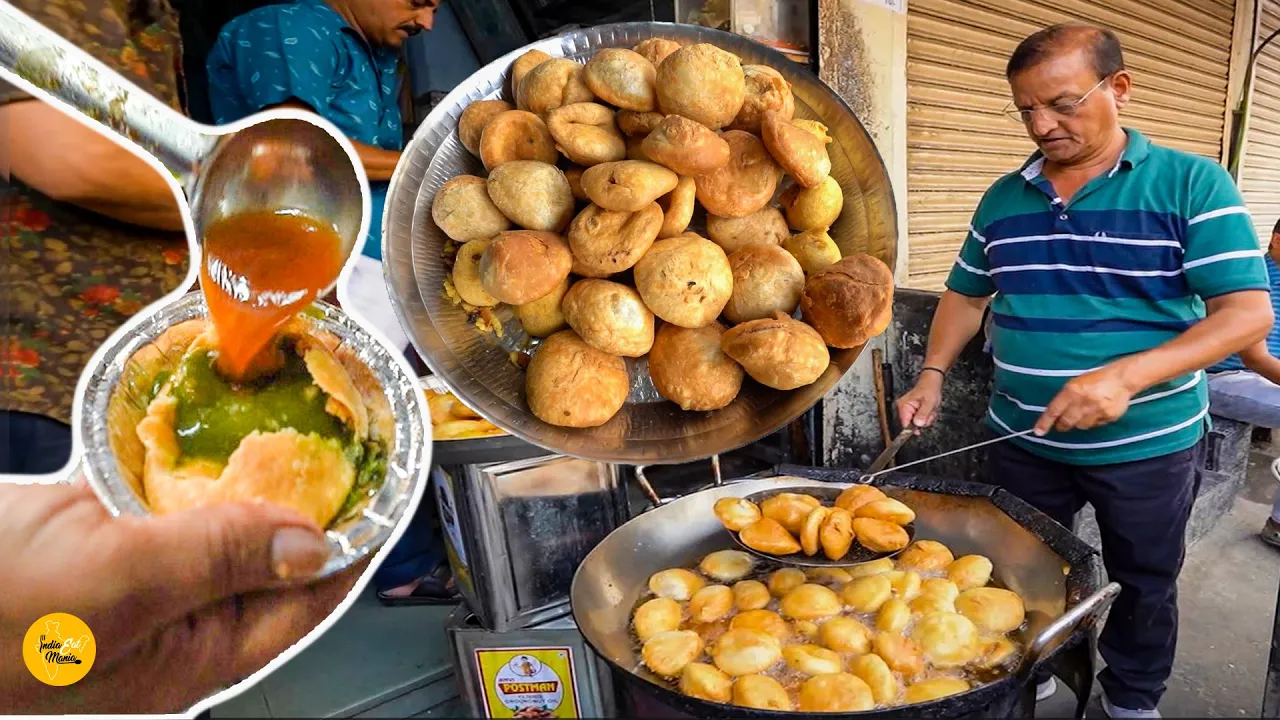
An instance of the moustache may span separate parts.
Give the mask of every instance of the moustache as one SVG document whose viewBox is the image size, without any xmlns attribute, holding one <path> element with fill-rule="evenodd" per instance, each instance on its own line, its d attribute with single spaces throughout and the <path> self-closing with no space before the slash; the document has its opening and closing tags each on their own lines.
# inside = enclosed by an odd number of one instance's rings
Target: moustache
<svg viewBox="0 0 1280 720">
<path fill-rule="evenodd" d="M 413 24 L 399 26 L 399 29 L 406 33 L 410 37 L 414 36 L 422 32 L 424 30 L 420 25 Z"/>
</svg>

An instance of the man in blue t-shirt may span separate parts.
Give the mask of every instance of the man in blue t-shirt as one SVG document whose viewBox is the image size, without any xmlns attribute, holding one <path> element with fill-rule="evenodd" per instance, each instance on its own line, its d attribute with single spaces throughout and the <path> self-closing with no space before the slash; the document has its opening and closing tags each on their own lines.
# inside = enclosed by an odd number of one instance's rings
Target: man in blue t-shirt
<svg viewBox="0 0 1280 720">
<path fill-rule="evenodd" d="M 388 184 L 404 146 L 399 83 L 400 51 L 406 38 L 431 28 L 438 0 L 295 0 L 291 3 L 267 5 L 235 18 L 222 29 L 207 59 L 210 110 L 218 124 L 231 122 L 271 107 L 297 107 L 315 112 L 338 127 L 354 145 L 371 185 L 371 215 L 367 237 L 348 286 L 353 304 L 399 348 L 409 345 L 388 298 L 380 264 L 382 219 Z"/>
<path fill-rule="evenodd" d="M 1265 428 L 1280 428 L 1280 322 L 1275 322 L 1266 339 L 1208 369 L 1211 412 L 1216 415 Z M 1280 237 L 1280 220 L 1274 227 L 1265 259 L 1273 308 L 1280 318 Z M 1261 533 L 1262 540 L 1280 548 L 1280 492 L 1278 492 L 1270 516 Z"/>
</svg>

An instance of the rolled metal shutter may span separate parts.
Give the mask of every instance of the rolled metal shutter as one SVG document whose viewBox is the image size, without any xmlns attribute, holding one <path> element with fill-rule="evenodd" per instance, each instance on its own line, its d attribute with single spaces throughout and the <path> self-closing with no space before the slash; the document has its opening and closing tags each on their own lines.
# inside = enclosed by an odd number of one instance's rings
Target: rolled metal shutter
<svg viewBox="0 0 1280 720">
<path fill-rule="evenodd" d="M 1246 144 L 1240 171 L 1240 186 L 1263 245 L 1268 242 L 1272 231 L 1280 217 L 1280 38 L 1267 45 L 1256 64 Z M 1261 15 L 1260 20 L 1259 43 L 1280 28 L 1280 0 L 1264 0 L 1260 4 Z"/>
<path fill-rule="evenodd" d="M 1233 0 L 908 0 L 908 225 L 908 287 L 941 290 L 982 192 L 1000 176 L 1015 169 L 1034 149 L 1022 126 L 1001 114 L 1010 99 L 1004 70 L 1009 55 L 1024 37 L 1048 25 L 1078 19 L 1111 28 L 1120 36 L 1135 84 L 1131 103 L 1123 112 L 1123 122 L 1144 132 L 1157 143 L 1221 159 L 1234 15 Z M 1280 131 L 1280 101 L 1254 117 Z M 1280 60 L 1276 60 L 1271 77 L 1280 81 Z M 1280 143 L 1272 149 L 1280 158 Z"/>
</svg>

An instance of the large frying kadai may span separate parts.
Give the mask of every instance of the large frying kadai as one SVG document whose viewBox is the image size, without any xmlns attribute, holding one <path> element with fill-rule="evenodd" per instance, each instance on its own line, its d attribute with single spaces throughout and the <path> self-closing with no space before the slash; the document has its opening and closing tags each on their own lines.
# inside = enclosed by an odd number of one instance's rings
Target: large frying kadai
<svg viewBox="0 0 1280 720">
<path fill-rule="evenodd" d="M 441 257 L 446 238 L 430 218 L 431 201 L 444 182 L 460 174 L 485 175 L 481 162 L 462 147 L 455 130 L 462 111 L 474 100 L 509 97 L 508 69 L 516 57 L 532 48 L 583 62 L 602 47 L 631 47 L 645 38 L 664 37 L 687 43 L 708 42 L 738 54 L 746 64 L 765 64 L 779 71 L 793 86 L 797 118 L 817 119 L 827 125 L 834 142 L 828 146 L 833 176 L 845 191 L 844 210 L 829 232 L 846 255 L 865 251 L 893 266 L 897 229 L 895 203 L 886 168 L 871 139 L 847 105 L 814 75 L 776 51 L 737 35 L 695 26 L 660 23 L 624 23 L 579 30 L 534 43 L 490 63 L 450 93 L 428 116 L 409 144 L 391 182 L 384 221 L 384 270 L 400 319 L 427 365 L 463 401 L 496 425 L 518 437 L 556 452 L 603 462 L 634 464 L 680 463 L 710 456 L 749 444 L 785 426 L 821 399 L 850 367 L 862 349 L 833 350 L 831 366 L 814 384 L 791 392 L 776 391 L 747 380 L 739 397 L 729 407 L 710 413 L 684 412 L 655 393 L 644 359 L 628 361 L 632 383 L 627 405 L 601 428 L 563 429 L 541 422 L 528 410 L 524 395 L 524 374 L 508 356 L 528 341 L 509 308 L 499 312 L 504 338 L 483 337 L 470 323 L 464 311 L 443 297 L 444 266 Z"/>
<path fill-rule="evenodd" d="M 1093 680 L 1092 628 L 1120 590 L 1114 582 L 1103 586 L 1100 557 L 1093 549 L 1047 517 L 1005 491 L 986 485 L 894 475 L 890 484 L 873 484 L 915 509 L 917 538 L 942 541 L 958 556 L 977 552 L 992 559 L 996 584 L 1017 592 L 1025 600 L 1028 622 L 1018 641 L 1028 651 L 1014 671 L 998 680 L 937 701 L 855 714 L 861 718 L 981 718 L 1026 716 L 1034 706 L 1034 674 L 1050 666 L 1075 690 L 1078 700 L 1076 717 L 1081 717 Z M 575 576 L 570 595 L 575 622 L 590 646 L 611 666 L 625 717 L 732 717 L 793 718 L 802 714 L 727 706 L 686 696 L 642 667 L 630 620 L 651 574 L 670 567 L 692 567 L 709 552 L 736 547 L 712 511 L 715 500 L 767 490 L 808 486 L 816 479 L 850 485 L 860 475 L 855 471 L 782 466 L 777 477 L 743 479 L 693 493 L 646 511 L 614 531 L 586 557 Z"/>
</svg>

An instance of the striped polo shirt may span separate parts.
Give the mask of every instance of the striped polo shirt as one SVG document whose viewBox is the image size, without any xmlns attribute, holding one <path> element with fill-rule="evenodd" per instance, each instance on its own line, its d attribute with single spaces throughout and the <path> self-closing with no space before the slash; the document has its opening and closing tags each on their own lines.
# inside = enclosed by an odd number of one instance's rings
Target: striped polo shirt
<svg viewBox="0 0 1280 720">
<path fill-rule="evenodd" d="M 1087 184 L 1064 204 L 1042 173 L 1045 158 L 1036 152 L 1020 170 L 1001 178 L 984 194 L 946 285 L 967 297 L 993 297 L 991 342 L 996 378 L 986 421 L 1001 434 L 1029 429 L 1067 381 L 1128 355 L 1152 349 L 1176 337 L 1205 316 L 1205 299 L 1233 292 L 1269 289 L 1261 251 L 1244 202 L 1227 172 L 1212 160 L 1151 144 L 1140 132 L 1127 129 L 1128 146 L 1115 166 Z M 1031 453 L 1073 465 L 1099 465 L 1147 459 L 1189 448 L 1201 438 L 1209 415 L 1205 374 L 1201 370 L 1139 392 L 1119 421 L 1096 428 L 1013 440 Z"/>
</svg>

